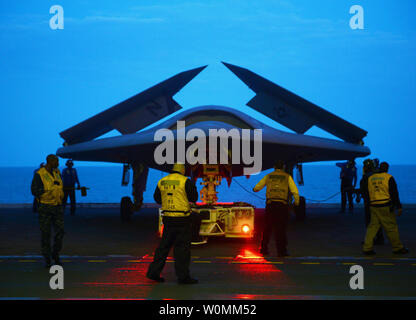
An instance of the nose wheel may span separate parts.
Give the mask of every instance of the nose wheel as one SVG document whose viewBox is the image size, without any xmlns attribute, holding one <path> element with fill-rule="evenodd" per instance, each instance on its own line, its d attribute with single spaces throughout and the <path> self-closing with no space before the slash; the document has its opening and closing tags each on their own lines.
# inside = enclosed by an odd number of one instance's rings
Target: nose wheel
<svg viewBox="0 0 416 320">
<path fill-rule="evenodd" d="M 134 210 L 133 209 L 133 203 L 130 197 L 124 197 L 121 199 L 120 208 L 120 217 L 122 221 L 130 221 L 132 215 Z"/>
</svg>

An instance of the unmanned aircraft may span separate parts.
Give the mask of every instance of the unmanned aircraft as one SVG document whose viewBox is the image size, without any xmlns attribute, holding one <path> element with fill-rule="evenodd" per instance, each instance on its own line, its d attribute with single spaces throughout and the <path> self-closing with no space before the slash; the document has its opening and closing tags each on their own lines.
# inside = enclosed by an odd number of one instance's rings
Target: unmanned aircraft
<svg viewBox="0 0 416 320">
<path fill-rule="evenodd" d="M 147 180 L 148 168 L 169 172 L 174 161 L 182 160 L 186 166 L 186 174 L 195 180 L 202 177 L 204 188 L 201 192 L 204 207 L 248 208 L 249 204 L 218 204 L 216 188 L 224 177 L 230 185 L 233 177 L 248 175 L 246 170 L 252 168 L 254 173 L 272 168 L 278 158 L 286 163 L 286 171 L 291 174 L 294 168 L 301 169 L 302 163 L 341 160 L 349 160 L 370 155 L 370 149 L 364 145 L 363 139 L 368 133 L 364 130 L 268 80 L 247 69 L 223 62 L 223 64 L 257 94 L 248 102 L 248 106 L 295 132 L 293 133 L 283 131 L 264 123 L 241 111 L 231 107 L 209 105 L 183 109 L 172 97 L 203 70 L 206 66 L 182 72 L 102 112 L 60 133 L 65 143 L 56 153 L 61 157 L 81 161 L 94 161 L 118 163 L 123 164 L 123 182 L 129 169 L 133 169 L 133 201 L 128 197 L 122 198 L 120 211 L 122 219 L 128 220 L 132 212 L 140 209 Z M 212 222 L 206 233 L 219 232 L 226 232 L 227 226 L 220 224 L 218 215 L 205 218 Z M 319 127 L 339 139 L 331 139 L 318 137 L 304 134 L 313 126 Z M 216 143 L 211 145 L 212 132 L 216 132 L 219 139 L 224 138 L 228 144 Z M 120 132 L 119 136 L 104 138 L 98 138 L 114 129 Z M 205 137 L 205 144 L 200 142 L 195 149 L 196 139 Z M 244 230 L 253 231 L 245 224 L 239 223 L 237 228 L 245 226 Z M 243 151 L 234 158 L 233 151 L 238 149 Z M 157 159 L 158 152 L 160 157 L 171 160 L 163 162 Z M 190 159 L 208 160 L 191 163 Z M 241 144 L 234 144 L 234 140 L 237 136 Z M 304 214 L 304 198 L 300 215 Z M 168 151 L 173 151 L 175 155 L 167 155 Z M 244 157 L 244 146 L 248 149 Z M 147 128 L 156 122 L 159 124 Z M 224 145 L 226 157 L 221 157 L 224 153 Z M 212 158 L 213 152 L 218 152 Z"/>
</svg>

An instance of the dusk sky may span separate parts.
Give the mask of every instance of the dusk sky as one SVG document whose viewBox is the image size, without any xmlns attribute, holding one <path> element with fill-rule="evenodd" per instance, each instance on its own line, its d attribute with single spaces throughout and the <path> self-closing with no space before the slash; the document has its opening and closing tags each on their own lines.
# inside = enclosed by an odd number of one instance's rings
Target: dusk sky
<svg viewBox="0 0 416 320">
<path fill-rule="evenodd" d="M 244 106 L 255 94 L 219 62 L 223 61 L 247 68 L 368 131 L 365 143 L 372 151 L 372 155 L 393 164 L 416 164 L 415 106 L 416 76 L 416 0 L 382 1 L 311 0 L 203 1 L 145 0 L 101 1 L 69 0 L 33 1 L 0 1 L 0 71 L 1 77 L 0 140 L 2 148 L 0 166 L 37 166 L 50 153 L 54 153 L 63 143 L 60 132 L 182 71 L 208 64 L 205 70 L 173 98 L 185 108 L 209 104 L 222 105 L 240 109 L 264 121 L 264 117 Z M 64 8 L 64 30 L 52 30 L 48 24 L 52 15 L 48 11 L 53 4 Z M 364 10 L 364 30 L 351 30 L 349 22 L 352 16 L 349 12 L 351 5 L 361 5 Z M 307 134 L 332 137 L 318 129 L 313 128 Z M 278 128 L 284 127 L 269 121 Z"/>
</svg>

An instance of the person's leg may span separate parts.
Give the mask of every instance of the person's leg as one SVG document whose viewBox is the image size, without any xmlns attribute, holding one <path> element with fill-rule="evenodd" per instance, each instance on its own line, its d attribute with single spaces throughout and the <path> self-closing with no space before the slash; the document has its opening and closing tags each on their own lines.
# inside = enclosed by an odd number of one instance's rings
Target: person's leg
<svg viewBox="0 0 416 320">
<path fill-rule="evenodd" d="M 366 230 L 370 222 L 371 218 L 370 209 L 369 205 L 366 203 L 364 203 L 365 218 L 365 222 Z M 382 229 L 381 226 L 378 230 L 378 231 L 374 240 L 374 244 L 383 244 L 384 242 L 384 238 Z"/>
<path fill-rule="evenodd" d="M 176 236 L 176 231 L 170 225 L 168 221 L 164 221 L 164 228 L 162 238 L 158 248 L 155 251 L 153 262 L 149 266 L 147 273 L 147 277 L 155 278 L 160 277 L 160 273 L 161 273 L 165 265 L 166 259 L 173 244 Z"/>
<path fill-rule="evenodd" d="M 275 238 L 276 240 L 276 245 L 278 253 L 278 255 L 283 255 L 287 254 L 287 228 L 289 217 L 289 215 L 288 206 L 283 204 L 278 204 L 276 207 L 276 227 L 277 225 Z"/>
<path fill-rule="evenodd" d="M 348 201 L 349 207 L 349 211 L 352 211 L 353 209 L 353 188 L 352 183 L 349 183 L 347 190 Z"/>
<path fill-rule="evenodd" d="M 403 248 L 405 248 L 404 247 L 400 240 L 399 235 L 398 227 L 394 211 L 392 211 L 390 207 L 381 207 L 379 211 L 380 222 L 385 230 L 386 234 L 389 239 L 392 246 L 393 251 L 397 251 Z"/>
<path fill-rule="evenodd" d="M 378 214 L 378 209 L 380 208 L 370 206 L 371 220 L 366 232 L 365 238 L 363 246 L 363 251 L 367 252 L 373 250 L 373 244 L 374 238 L 378 231 L 380 227 L 380 222 Z"/>
<path fill-rule="evenodd" d="M 62 204 L 63 208 L 64 213 L 65 211 L 65 209 L 67 202 L 69 194 L 69 190 L 68 190 L 64 188 L 63 191 L 64 189 L 64 196 Z"/>
<path fill-rule="evenodd" d="M 273 221 L 273 215 L 272 217 L 273 212 L 272 203 L 268 204 L 266 204 L 265 215 L 263 228 L 263 232 L 261 244 L 261 252 L 266 253 L 268 252 L 268 247 L 271 231 L 272 233 Z"/>
<path fill-rule="evenodd" d="M 189 268 L 191 257 L 191 253 L 190 249 L 191 245 L 191 227 L 189 223 L 187 223 L 180 227 L 176 238 L 174 244 L 174 249 L 175 269 L 176 275 L 179 281 L 183 281 L 190 278 Z"/>
<path fill-rule="evenodd" d="M 47 206 L 43 204 L 39 204 L 38 210 L 39 218 L 39 222 L 41 234 L 41 252 L 45 259 L 50 261 L 51 251 L 51 246 L 50 242 L 51 234 L 51 218 L 49 206 Z"/>
<path fill-rule="evenodd" d="M 345 212 L 346 202 L 346 193 L 344 183 L 342 180 L 341 185 L 341 212 Z"/>
<path fill-rule="evenodd" d="M 69 193 L 71 207 L 70 205 L 70 214 L 73 215 L 75 214 L 76 208 L 76 195 L 75 190 L 70 190 Z"/>
<path fill-rule="evenodd" d="M 370 208 L 368 204 L 366 203 L 364 203 L 365 222 L 365 226 L 367 230 L 368 225 L 370 224 L 371 218 Z"/>
<path fill-rule="evenodd" d="M 62 248 L 63 244 L 63 238 L 65 233 L 64 230 L 64 218 L 63 207 L 61 206 L 56 206 L 53 211 L 52 218 L 52 222 L 55 234 L 52 254 L 52 258 L 55 260 L 59 260 L 59 254 Z"/>
<path fill-rule="evenodd" d="M 192 242 L 199 243 L 197 242 L 202 242 L 202 238 L 199 233 L 200 233 L 201 219 L 202 221 L 201 216 L 199 213 L 193 212 L 191 214 L 191 235 Z"/>
<path fill-rule="evenodd" d="M 378 231 L 374 240 L 374 243 L 380 245 L 384 244 L 384 237 L 382 228 L 380 227 Z"/>
</svg>

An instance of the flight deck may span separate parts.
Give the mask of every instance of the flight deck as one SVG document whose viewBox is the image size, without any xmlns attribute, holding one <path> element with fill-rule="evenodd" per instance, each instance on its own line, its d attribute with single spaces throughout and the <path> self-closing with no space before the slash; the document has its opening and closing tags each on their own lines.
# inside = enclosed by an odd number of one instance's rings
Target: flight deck
<svg viewBox="0 0 416 320">
<path fill-rule="evenodd" d="M 130 222 L 120 221 L 118 209 L 104 206 L 84 208 L 79 208 L 75 216 L 65 215 L 66 232 L 62 254 L 64 273 L 64 290 L 52 290 L 48 287 L 51 275 L 44 267 L 40 251 L 40 234 L 37 217 L 29 208 L 0 208 L 0 272 L 2 279 L 0 286 L 0 299 L 200 299 L 207 300 L 230 299 L 379 299 L 383 298 L 416 299 L 416 290 L 411 283 L 416 283 L 416 239 L 413 232 L 416 225 L 416 206 L 404 206 L 404 214 L 398 220 L 401 239 L 411 253 L 401 256 L 392 255 L 390 245 L 375 246 L 376 256 L 370 257 L 361 255 L 361 242 L 365 233 L 363 208 L 358 208 L 353 214 L 340 214 L 335 206 L 308 207 L 306 220 L 301 222 L 292 217 L 289 224 L 288 236 L 290 257 L 277 258 L 273 241 L 270 246 L 271 256 L 262 257 L 258 252 L 263 214 L 261 209 L 256 210 L 255 223 L 259 226 L 252 239 L 214 237 L 204 245 L 192 247 L 191 275 L 199 280 L 199 284 L 191 286 L 177 285 L 174 269 L 174 261 L 171 252 L 162 275 L 167 280 L 163 283 L 156 283 L 146 278 L 145 274 L 159 240 L 158 233 L 158 208 L 145 208 L 133 216 Z M 358 264 L 364 269 L 364 290 L 351 290 L 349 283 L 351 278 L 350 267 Z"/>
</svg>

